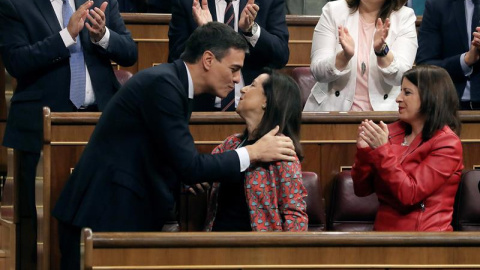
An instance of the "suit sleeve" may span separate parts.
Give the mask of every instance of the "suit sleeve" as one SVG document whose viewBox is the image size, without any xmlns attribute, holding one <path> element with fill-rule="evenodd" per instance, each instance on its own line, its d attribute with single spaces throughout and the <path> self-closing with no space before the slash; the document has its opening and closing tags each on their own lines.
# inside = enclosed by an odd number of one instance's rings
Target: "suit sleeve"
<svg viewBox="0 0 480 270">
<path fill-rule="evenodd" d="M 180 2 L 182 0 L 172 0 L 172 14 L 171 19 L 169 25 L 168 38 L 169 36 L 169 49 L 168 62 L 172 62 L 180 58 L 181 53 L 184 51 L 186 42 L 190 35 L 193 30 L 194 29 L 190 29 L 189 21 L 190 23 L 191 11 L 188 14 Z"/>
<path fill-rule="evenodd" d="M 392 194 L 404 205 L 413 205 L 418 203 L 433 193 L 447 181 L 454 173 L 463 168 L 462 157 L 462 148 L 460 140 L 456 135 L 445 133 L 432 138 L 431 150 L 428 156 L 419 163 L 416 169 L 409 173 L 405 172 L 397 157 L 388 144 L 382 146 L 371 151 L 372 160 L 377 172 L 382 180 L 386 182 Z"/>
<path fill-rule="evenodd" d="M 20 79 L 34 73 L 40 72 L 70 57 L 70 53 L 65 46 L 59 33 L 54 34 L 32 44 L 26 27 L 15 7 L 10 0 L 0 0 L 0 49 L 3 61 L 8 72 L 15 78 Z"/>
<path fill-rule="evenodd" d="M 364 197 L 374 193 L 373 176 L 374 169 L 372 165 L 369 154 L 371 152 L 371 148 L 367 147 L 368 148 L 357 148 L 357 152 L 355 156 L 355 162 L 352 168 L 351 174 L 354 186 L 354 193 L 360 197 Z"/>
<path fill-rule="evenodd" d="M 465 76 L 460 63 L 461 53 L 444 58 L 442 54 L 442 47 L 446 45 L 447 42 L 451 42 L 462 43 L 459 41 L 451 41 L 443 40 L 442 35 L 442 31 L 458 31 L 453 27 L 450 29 L 442 29 L 442 11 L 437 8 L 438 4 L 431 0 L 427 0 L 425 4 L 425 9 L 419 31 L 418 40 L 419 45 L 416 60 L 416 64 L 429 64 L 439 66 L 447 70 L 453 81 L 461 81 L 465 79 Z M 450 10 L 445 12 L 454 12 Z"/>
<path fill-rule="evenodd" d="M 132 38 L 130 32 L 126 28 L 123 20 L 119 13 L 118 4 L 117 0 L 110 0 L 106 12 L 109 16 L 106 16 L 107 20 L 106 24 L 110 31 L 109 45 L 106 50 L 98 46 L 94 46 L 102 53 L 106 53 L 109 59 L 123 66 L 132 66 L 137 60 L 137 48 L 135 43 Z"/>
<path fill-rule="evenodd" d="M 286 22 L 285 5 L 284 0 L 273 0 L 270 6 L 270 10 L 262 10 L 261 5 L 260 7 L 259 14 L 263 12 L 263 16 L 267 16 L 265 25 L 259 24 L 261 30 L 259 39 L 254 47 L 250 47 L 250 57 L 255 60 L 256 66 L 260 66 L 262 67 L 267 66 L 278 69 L 282 68 L 287 64 L 289 57 L 289 48 L 288 46 L 289 34 Z"/>
<path fill-rule="evenodd" d="M 274 172 L 280 184 L 280 188 L 277 191 L 277 195 L 278 205 L 282 219 L 282 231 L 307 231 L 308 227 L 308 217 L 306 213 L 306 206 L 305 197 L 307 196 L 307 192 L 303 184 L 301 176 L 301 166 L 298 159 L 294 162 L 277 162 L 274 167 L 275 168 Z"/>
<path fill-rule="evenodd" d="M 147 126 L 151 129 L 150 132 L 154 137 L 155 144 L 161 154 L 169 157 L 170 163 L 177 174 L 186 184 L 190 184 L 199 183 L 203 181 L 216 181 L 223 182 L 231 180 L 228 176 L 239 173 L 240 169 L 240 163 L 238 155 L 235 151 L 228 151 L 224 153 L 215 155 L 198 153 L 195 147 L 193 139 L 189 130 L 188 123 L 186 119 L 187 105 L 186 97 L 183 97 L 179 94 L 182 90 L 172 83 L 166 80 L 164 76 L 159 76 L 149 87 L 145 87 L 144 104 L 142 108 L 142 114 Z"/>
</svg>

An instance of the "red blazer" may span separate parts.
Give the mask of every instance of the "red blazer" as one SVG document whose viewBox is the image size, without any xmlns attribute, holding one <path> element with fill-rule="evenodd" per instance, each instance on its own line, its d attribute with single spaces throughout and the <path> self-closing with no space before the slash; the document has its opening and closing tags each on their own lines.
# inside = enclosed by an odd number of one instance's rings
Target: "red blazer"
<svg viewBox="0 0 480 270">
<path fill-rule="evenodd" d="M 381 231 L 452 231 L 451 225 L 455 195 L 458 187 L 463 167 L 462 145 L 458 136 L 447 126 L 440 130 L 428 141 L 422 142 L 421 133 L 416 137 L 409 146 L 401 146 L 405 133 L 405 127 L 403 122 L 398 121 L 389 125 L 389 139 L 388 143 L 376 149 L 366 148 L 358 149 L 352 171 L 355 194 L 359 196 L 366 196 L 375 192 L 380 202 L 373 229 Z"/>
</svg>

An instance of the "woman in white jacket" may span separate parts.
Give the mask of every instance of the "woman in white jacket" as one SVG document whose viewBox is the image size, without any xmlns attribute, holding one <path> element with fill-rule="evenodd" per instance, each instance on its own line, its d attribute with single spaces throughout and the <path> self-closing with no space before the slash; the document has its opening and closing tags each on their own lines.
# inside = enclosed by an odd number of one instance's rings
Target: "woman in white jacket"
<svg viewBox="0 0 480 270">
<path fill-rule="evenodd" d="M 398 109 L 395 99 L 399 93 L 402 75 L 412 67 L 418 46 L 415 24 L 416 17 L 412 9 L 404 6 L 406 0 L 340 0 L 327 3 L 324 7 L 319 21 L 315 28 L 312 44 L 311 59 L 311 71 L 317 82 L 313 87 L 303 111 L 390 111 Z"/>
</svg>

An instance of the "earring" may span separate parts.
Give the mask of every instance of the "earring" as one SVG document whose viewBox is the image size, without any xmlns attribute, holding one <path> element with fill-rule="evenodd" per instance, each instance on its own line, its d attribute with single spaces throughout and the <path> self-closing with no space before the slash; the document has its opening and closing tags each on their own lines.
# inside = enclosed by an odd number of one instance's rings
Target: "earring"
<svg viewBox="0 0 480 270">
<path fill-rule="evenodd" d="M 263 104 L 262 106 L 262 110 L 263 108 L 265 111 L 266 107 L 266 104 Z"/>
</svg>

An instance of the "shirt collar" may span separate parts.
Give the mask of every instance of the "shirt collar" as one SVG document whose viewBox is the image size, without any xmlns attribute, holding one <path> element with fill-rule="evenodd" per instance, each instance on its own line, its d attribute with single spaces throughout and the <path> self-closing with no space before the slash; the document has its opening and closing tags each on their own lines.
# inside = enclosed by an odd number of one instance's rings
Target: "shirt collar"
<svg viewBox="0 0 480 270">
<path fill-rule="evenodd" d="M 190 73 L 188 67 L 185 62 L 183 62 L 186 68 L 188 81 L 188 97 L 189 99 L 193 99 L 194 98 L 194 94 L 193 81 Z"/>
</svg>

